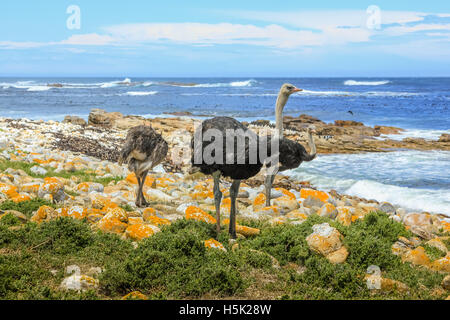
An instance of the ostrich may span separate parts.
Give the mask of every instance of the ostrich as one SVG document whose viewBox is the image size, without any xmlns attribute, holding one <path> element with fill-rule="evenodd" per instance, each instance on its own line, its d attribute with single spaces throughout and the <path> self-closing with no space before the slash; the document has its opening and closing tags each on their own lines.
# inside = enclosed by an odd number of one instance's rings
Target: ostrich
<svg viewBox="0 0 450 320">
<path fill-rule="evenodd" d="M 258 174 L 269 158 L 276 154 L 278 150 L 271 150 L 271 136 L 260 137 L 237 120 L 229 117 L 217 117 L 212 119 L 205 120 L 200 127 L 196 128 L 191 145 L 192 151 L 192 166 L 198 168 L 203 174 L 212 175 L 214 182 L 213 190 L 216 210 L 217 233 L 220 234 L 220 207 L 222 196 L 220 189 L 220 176 L 228 177 L 233 180 L 230 190 L 231 205 L 229 231 L 232 238 L 236 239 L 236 200 L 241 182 Z M 315 156 L 315 147 L 312 154 L 308 154 L 302 145 L 287 139 L 279 138 L 279 156 L 277 164 L 281 170 L 291 169 L 300 165 L 302 161 L 311 161 Z M 277 104 L 277 129 L 282 135 L 282 110 L 290 95 L 301 90 L 292 85 L 284 84 L 281 89 Z M 256 141 L 257 148 L 261 147 L 261 140 L 267 148 L 266 158 L 262 159 L 257 158 L 255 162 L 249 161 L 254 154 L 259 154 L 259 150 L 251 149 L 251 140 Z M 232 140 L 232 150 L 229 151 L 227 138 L 232 131 L 237 139 Z M 244 138 L 245 147 L 239 155 L 238 138 Z M 203 159 L 204 151 L 211 151 L 212 161 Z M 270 189 L 274 178 L 267 179 L 267 187 L 270 181 L 270 188 L 266 189 L 270 195 Z M 239 161 L 243 156 L 244 162 Z M 211 132 L 217 133 L 211 136 Z"/>
<path fill-rule="evenodd" d="M 276 129 L 280 138 L 279 151 L 279 157 L 278 172 L 280 172 L 297 168 L 304 162 L 310 162 L 316 158 L 316 148 L 312 134 L 315 128 L 307 127 L 308 140 L 308 144 L 311 151 L 308 153 L 302 145 L 296 142 L 283 138 L 283 110 L 289 98 L 293 93 L 303 91 L 290 84 L 284 84 L 281 88 L 276 103 L 276 107 L 275 111 L 276 115 Z M 265 180 L 266 202 L 266 206 L 270 206 L 272 185 L 276 175 L 267 174 Z"/>
<path fill-rule="evenodd" d="M 159 134 L 149 126 L 142 125 L 130 129 L 127 135 L 124 147 L 121 151 L 118 161 L 120 166 L 124 163 L 128 164 L 129 170 L 134 172 L 138 182 L 138 186 L 136 202 L 136 206 L 141 207 L 146 207 L 148 204 L 143 194 L 143 187 L 149 170 L 161 163 L 166 157 L 168 150 L 168 145 L 161 135 Z"/>
</svg>

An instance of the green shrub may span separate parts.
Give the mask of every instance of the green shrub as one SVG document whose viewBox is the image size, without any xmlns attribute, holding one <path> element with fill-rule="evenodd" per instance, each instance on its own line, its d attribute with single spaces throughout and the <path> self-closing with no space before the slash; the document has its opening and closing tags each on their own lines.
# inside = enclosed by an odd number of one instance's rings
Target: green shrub
<svg viewBox="0 0 450 320">
<path fill-rule="evenodd" d="M 224 252 L 205 248 L 203 241 L 209 239 L 214 232 L 214 226 L 193 221 L 179 220 L 159 233 L 141 242 L 139 246 L 125 261 L 108 264 L 105 271 L 102 275 L 101 281 L 103 288 L 106 292 L 123 294 L 131 290 L 141 290 L 145 292 L 160 290 L 167 292 L 170 296 L 179 297 L 193 296 L 197 297 L 209 292 L 221 295 L 231 295 L 244 289 L 245 282 L 239 271 L 242 266 L 242 261 L 232 252 Z"/>
<path fill-rule="evenodd" d="M 31 217 L 32 213 L 37 210 L 42 206 L 44 205 L 48 206 L 55 207 L 52 203 L 43 199 L 39 198 L 34 199 L 17 203 L 13 201 L 6 201 L 0 204 L 0 210 L 6 211 L 7 210 L 13 210 L 18 211 L 24 214 L 28 217 Z"/>
</svg>

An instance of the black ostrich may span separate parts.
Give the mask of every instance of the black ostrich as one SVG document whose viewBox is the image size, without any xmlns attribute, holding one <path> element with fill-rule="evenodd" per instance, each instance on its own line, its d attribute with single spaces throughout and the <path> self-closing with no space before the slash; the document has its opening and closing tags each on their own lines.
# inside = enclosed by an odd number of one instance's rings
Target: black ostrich
<svg viewBox="0 0 450 320">
<path fill-rule="evenodd" d="M 315 158 L 315 146 L 312 154 L 308 154 L 303 146 L 295 142 L 275 136 L 278 141 L 279 150 L 271 150 L 273 137 L 269 136 L 260 137 L 237 120 L 229 117 L 218 117 L 211 119 L 205 120 L 200 127 L 195 130 L 195 137 L 192 141 L 192 166 L 197 168 L 204 174 L 212 175 L 214 180 L 214 194 L 217 222 L 217 233 L 220 233 L 220 207 L 222 196 L 220 189 L 220 176 L 228 177 L 233 180 L 230 190 L 231 206 L 229 231 L 232 238 L 236 238 L 236 201 L 241 181 L 248 179 L 258 174 L 263 166 L 275 156 L 278 156 L 278 164 L 279 170 L 286 170 L 296 168 L 304 161 L 310 161 Z M 277 129 L 282 135 L 282 112 L 290 94 L 301 91 L 291 84 L 284 84 L 281 89 L 277 102 Z M 266 179 L 266 191 L 268 195 L 270 204 L 270 192 L 274 175 Z M 228 139 L 231 132 L 237 138 L 232 140 L 231 146 Z M 210 154 L 211 159 L 204 159 L 204 154 Z M 266 153 L 259 152 L 261 147 L 265 149 Z M 313 137 L 310 133 L 310 142 Z M 264 153 L 265 157 L 261 157 Z"/>
<path fill-rule="evenodd" d="M 129 170 L 134 172 L 138 182 L 138 186 L 136 204 L 139 207 L 146 207 L 148 204 L 143 194 L 143 187 L 149 170 L 161 163 L 166 157 L 168 150 L 168 145 L 161 135 L 159 134 L 149 126 L 143 125 L 130 129 L 127 135 L 125 143 L 118 160 L 120 166 L 124 163 L 128 164 Z"/>
</svg>

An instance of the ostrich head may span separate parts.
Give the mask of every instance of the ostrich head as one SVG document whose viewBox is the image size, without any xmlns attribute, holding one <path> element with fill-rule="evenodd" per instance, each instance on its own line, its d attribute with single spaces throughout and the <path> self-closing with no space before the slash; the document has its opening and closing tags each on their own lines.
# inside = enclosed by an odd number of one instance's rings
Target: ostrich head
<svg viewBox="0 0 450 320">
<path fill-rule="evenodd" d="M 283 110 L 290 96 L 294 93 L 299 92 L 304 90 L 298 88 L 291 84 L 287 83 L 283 84 L 281 88 L 277 99 L 276 106 L 276 127 L 281 138 L 283 137 Z"/>
<path fill-rule="evenodd" d="M 287 97 L 294 93 L 303 91 L 303 89 L 300 89 L 291 84 L 287 83 L 283 84 L 280 90 L 280 95 L 284 95 Z"/>
</svg>

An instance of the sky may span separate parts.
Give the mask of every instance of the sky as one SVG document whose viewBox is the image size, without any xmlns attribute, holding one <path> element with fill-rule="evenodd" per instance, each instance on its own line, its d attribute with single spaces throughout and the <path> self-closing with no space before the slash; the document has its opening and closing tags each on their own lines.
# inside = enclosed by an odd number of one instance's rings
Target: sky
<svg viewBox="0 0 450 320">
<path fill-rule="evenodd" d="M 180 1 L 129 0 L 125 1 L 87 0 L 3 0 L 0 5 L 0 76 L 55 76 L 176 77 L 381 77 L 450 76 L 450 0 L 409 1 L 359 0 L 294 1 L 236 0 L 218 1 L 205 0 Z"/>
</svg>

